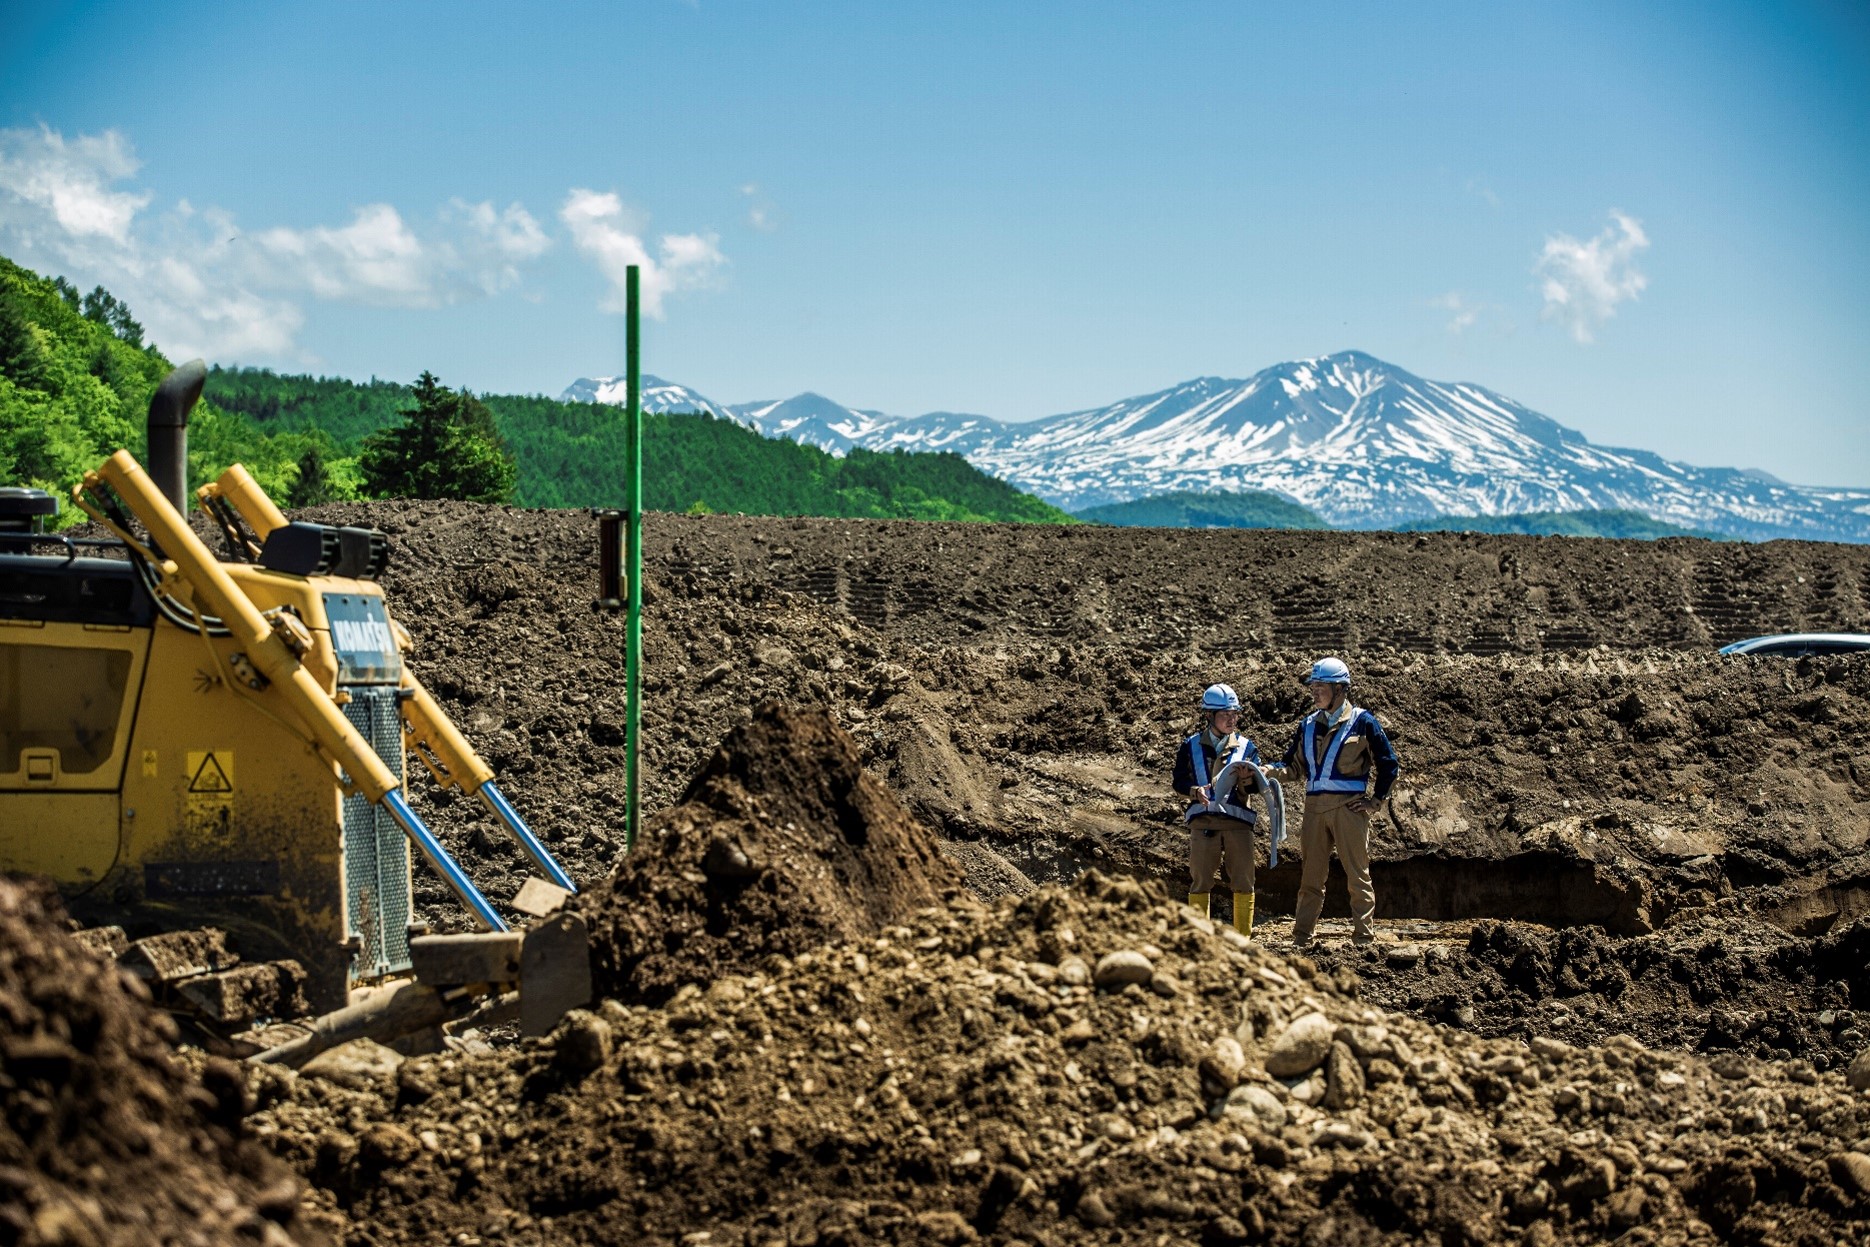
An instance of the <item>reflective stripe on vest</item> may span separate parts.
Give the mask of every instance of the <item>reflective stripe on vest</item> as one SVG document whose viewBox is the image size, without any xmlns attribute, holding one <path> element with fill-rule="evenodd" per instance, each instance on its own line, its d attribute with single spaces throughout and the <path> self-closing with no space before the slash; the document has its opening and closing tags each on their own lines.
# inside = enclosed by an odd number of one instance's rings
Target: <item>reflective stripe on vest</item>
<svg viewBox="0 0 1870 1247">
<path fill-rule="evenodd" d="M 1343 724 L 1334 735 L 1315 772 L 1312 768 L 1316 749 L 1318 714 L 1307 717 L 1304 730 L 1303 749 L 1307 772 L 1306 792 L 1310 794 L 1329 793 L 1363 793 L 1366 789 L 1366 777 L 1345 777 L 1337 772 L 1338 756 L 1364 711 L 1354 706 L 1347 706 Z"/>
<path fill-rule="evenodd" d="M 1211 805 L 1206 802 L 1198 801 L 1190 805 L 1184 816 L 1185 822 L 1203 814 L 1220 814 L 1251 824 L 1257 822 L 1257 814 L 1250 809 L 1229 801 L 1217 802 Z M 1197 787 L 1204 788 L 1210 786 L 1201 732 L 1186 741 L 1189 748 Z M 1251 742 L 1250 738 L 1242 737 L 1230 756 L 1223 760 L 1222 768 L 1244 759 Z"/>
</svg>

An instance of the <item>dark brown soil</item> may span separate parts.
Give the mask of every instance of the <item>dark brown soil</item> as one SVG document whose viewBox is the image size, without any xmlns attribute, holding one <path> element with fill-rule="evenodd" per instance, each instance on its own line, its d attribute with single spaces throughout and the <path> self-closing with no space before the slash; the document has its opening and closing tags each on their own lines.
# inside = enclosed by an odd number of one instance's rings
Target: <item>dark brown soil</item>
<svg viewBox="0 0 1870 1247">
<path fill-rule="evenodd" d="M 142 1247 L 155 1243 L 244 1244 L 326 1243 L 327 1235 L 300 1220 L 301 1183 L 270 1154 L 254 1145 L 243 1122 L 252 1105 L 240 1068 L 223 1060 L 180 1064 L 172 1051 L 177 1031 L 167 1015 L 152 1008 L 140 983 L 84 947 L 69 935 L 57 898 L 50 891 L 0 878 L 0 1243 L 55 1247 Z"/>
<path fill-rule="evenodd" d="M 1354 664 L 1358 697 L 1388 724 L 1406 768 L 1397 801 L 1375 830 L 1380 918 L 1522 922 L 1535 942 L 1562 938 L 1546 928 L 1603 927 L 1594 955 L 1620 964 L 1634 986 L 1621 992 L 1531 989 L 1473 1005 L 1477 1027 L 1511 1031 L 1532 998 L 1567 1009 L 1548 1024 L 1579 1039 L 1603 1032 L 1600 1018 L 1635 1016 L 1654 1042 L 1838 1061 L 1861 1039 L 1864 973 L 1820 971 L 1819 943 L 1870 913 L 1870 773 L 1855 744 L 1870 731 L 1870 659 L 1722 659 L 1710 643 L 1785 627 L 1865 628 L 1870 550 L 1806 543 L 1633 542 L 1454 535 L 1169 532 L 650 516 L 648 534 L 644 790 L 651 813 L 675 803 L 719 739 L 744 727 L 757 700 L 824 708 L 853 735 L 865 766 L 933 829 L 979 896 L 1015 893 L 1095 867 L 1176 881 L 1184 855 L 1166 775 L 1198 688 L 1225 678 L 1246 698 L 1248 730 L 1277 752 L 1307 704 L 1298 677 L 1328 647 Z M 494 765 L 516 803 L 582 881 L 599 881 L 621 854 L 622 620 L 592 611 L 594 534 L 588 517 L 424 502 L 331 508 L 319 515 L 388 528 L 398 548 L 388 579 L 394 609 L 418 639 L 417 669 Z M 428 811 L 491 896 L 511 896 L 524 860 L 478 811 L 457 801 Z M 1385 975 L 1384 1002 L 1442 1016 L 1467 966 L 1430 960 Z M 1297 885 L 1296 845 L 1260 878 L 1260 915 L 1289 914 Z M 1510 967 L 1519 952 L 1465 951 L 1465 931 L 1453 932 L 1460 956 Z M 445 916 L 452 901 L 423 873 L 421 900 Z M 1343 913 L 1340 883 L 1326 913 Z"/>
<path fill-rule="evenodd" d="M 728 740 L 702 768 L 679 804 L 647 821 L 637 851 L 623 859 L 614 873 L 578 902 L 593 932 L 594 989 L 604 998 L 660 1004 L 682 987 L 752 970 L 771 956 L 794 956 L 825 944 L 862 939 L 958 892 L 963 880 L 926 831 L 861 765 L 852 741 L 821 712 L 800 712 L 769 704 Z"/>
<path fill-rule="evenodd" d="M 1651 935 L 1618 938 L 1593 925 L 1554 929 L 1530 923 L 1489 921 L 1453 925 L 1423 940 L 1365 950 L 1334 942 L 1319 953 L 1320 963 L 1361 973 L 1369 1000 L 1483 1035 L 1528 1038 L 1539 1033 L 1586 1045 L 1613 1033 L 1629 1034 L 1653 1046 L 1716 1052 L 1739 1051 L 1824 1069 L 1840 1068 L 1870 1044 L 1870 923 L 1861 921 L 1811 941 L 1731 912 L 1676 922 Z"/>
<path fill-rule="evenodd" d="M 391 608 L 417 639 L 414 667 L 497 770 L 509 795 L 586 889 L 605 1003 L 546 1042 L 412 1060 L 376 1090 L 266 1074 L 250 1129 L 314 1184 L 319 1208 L 350 1242 L 791 1244 L 1383 1242 L 1861 1242 L 1870 1236 L 1870 1101 L 1840 1071 L 1865 1046 L 1870 880 L 1870 659 L 1723 660 L 1712 644 L 1781 628 L 1867 629 L 1870 549 L 1810 544 L 1635 543 L 1442 535 L 1148 532 L 652 516 L 648 534 L 643 843 L 622 858 L 622 619 L 596 612 L 589 518 L 443 503 L 330 507 L 314 515 L 392 533 Z M 1247 701 L 1247 728 L 1277 753 L 1305 704 L 1300 675 L 1324 651 L 1343 655 L 1399 746 L 1405 779 L 1375 833 L 1382 946 L 1343 948 L 1330 921 L 1316 962 L 1278 952 L 1297 877 L 1292 854 L 1261 878 L 1261 942 L 1245 949 L 1174 904 L 1185 852 L 1166 778 L 1201 686 L 1227 679 Z M 519 853 L 476 808 L 417 788 L 417 804 L 491 897 L 509 898 L 525 874 Z M 1342 1027 L 1322 1093 L 1264 1067 L 1286 1025 L 1314 1009 Z M 1072 956 L 1145 953 L 1151 984 L 1103 991 L 1073 985 Z M 1216 1091 L 1220 1039 L 1239 1034 L 1246 1079 L 1286 1112 L 1283 1126 Z M 465 922 L 440 884 L 422 872 L 417 900 L 439 927 Z"/>
<path fill-rule="evenodd" d="M 1654 1051 L 1625 1036 L 1589 1050 L 1551 1040 L 1488 1040 L 1361 1004 L 1356 975 L 1285 957 L 1198 918 L 1156 885 L 1090 871 L 1070 890 L 1049 887 L 987 908 L 962 891 L 859 939 L 838 940 L 689 985 L 662 1004 L 615 1001 L 569 1016 L 550 1040 L 484 1056 L 415 1058 L 378 1084 L 345 1091 L 308 1078 L 288 1079 L 258 1126 L 284 1157 L 313 1174 L 356 1243 L 679 1244 L 1478 1243 L 1702 1242 L 1712 1238 L 1814 1244 L 1854 1240 L 1870 1226 L 1870 1102 L 1837 1073 Z M 813 718 L 764 715 L 723 769 L 761 775 L 774 809 L 841 820 L 815 826 L 727 818 L 710 825 L 696 801 L 678 808 L 702 837 L 726 827 L 755 861 L 782 843 L 804 849 L 788 870 L 807 877 L 909 823 L 886 793 L 842 815 L 819 780 L 846 767 L 849 747 Z M 891 898 L 933 889 L 916 854 L 898 854 Z M 677 857 L 647 855 L 628 869 L 640 896 L 658 871 L 689 872 Z M 699 873 L 693 905 L 711 910 L 726 882 Z M 605 914 L 633 921 L 616 895 L 596 907 L 601 943 Z M 850 907 L 866 907 L 878 890 L 855 885 Z"/>
</svg>

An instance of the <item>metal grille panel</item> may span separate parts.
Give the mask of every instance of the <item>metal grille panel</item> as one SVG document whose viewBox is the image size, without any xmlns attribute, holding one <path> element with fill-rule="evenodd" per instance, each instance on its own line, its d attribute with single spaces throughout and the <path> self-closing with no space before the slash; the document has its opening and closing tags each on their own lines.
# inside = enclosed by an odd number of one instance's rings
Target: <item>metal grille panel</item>
<svg viewBox="0 0 1870 1247">
<path fill-rule="evenodd" d="M 359 792 L 343 799 L 343 821 L 348 934 L 359 938 L 362 946 L 353 963 L 353 979 L 376 978 L 411 969 L 408 931 L 411 901 L 409 846 L 403 832 L 390 815 Z M 350 701 L 342 707 L 349 722 L 370 744 L 400 782 L 404 777 L 404 751 L 395 687 L 348 686 Z"/>
</svg>

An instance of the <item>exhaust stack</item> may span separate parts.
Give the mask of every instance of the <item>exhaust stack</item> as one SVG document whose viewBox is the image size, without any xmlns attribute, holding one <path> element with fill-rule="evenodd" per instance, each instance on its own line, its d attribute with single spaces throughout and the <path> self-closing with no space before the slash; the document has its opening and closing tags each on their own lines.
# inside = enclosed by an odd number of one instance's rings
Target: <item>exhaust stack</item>
<svg viewBox="0 0 1870 1247">
<path fill-rule="evenodd" d="M 190 412 L 200 398 L 205 382 L 207 368 L 203 360 L 197 359 L 175 368 L 160 384 L 151 399 L 147 419 L 147 472 L 159 490 L 180 515 L 187 515 L 187 423 Z"/>
</svg>

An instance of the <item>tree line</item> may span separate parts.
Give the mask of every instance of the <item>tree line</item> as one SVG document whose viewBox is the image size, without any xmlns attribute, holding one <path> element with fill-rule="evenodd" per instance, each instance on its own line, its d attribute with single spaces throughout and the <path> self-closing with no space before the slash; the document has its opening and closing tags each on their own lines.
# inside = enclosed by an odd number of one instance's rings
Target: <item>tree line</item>
<svg viewBox="0 0 1870 1247">
<path fill-rule="evenodd" d="M 531 396 L 474 395 L 425 372 L 412 384 L 277 374 L 267 369 L 214 367 L 190 422 L 188 468 L 191 489 L 241 461 L 270 494 L 293 508 L 335 500 L 386 497 L 452 498 L 543 507 L 618 506 L 623 500 L 623 414 L 618 408 Z M 127 308 L 100 286 L 85 296 L 63 278 L 42 278 L 0 256 L 0 484 L 29 484 L 61 494 L 118 447 L 145 454 L 143 417 L 151 392 L 171 366 Z M 946 453 L 853 451 L 842 457 L 705 415 L 648 413 L 643 416 L 644 505 L 650 509 L 696 512 L 1069 523 L 1072 517 Z"/>
</svg>

